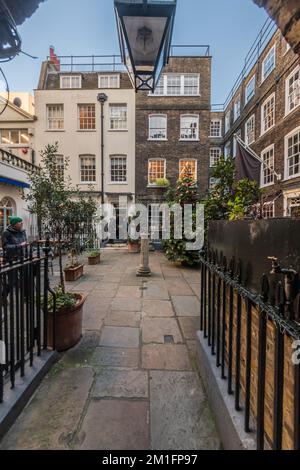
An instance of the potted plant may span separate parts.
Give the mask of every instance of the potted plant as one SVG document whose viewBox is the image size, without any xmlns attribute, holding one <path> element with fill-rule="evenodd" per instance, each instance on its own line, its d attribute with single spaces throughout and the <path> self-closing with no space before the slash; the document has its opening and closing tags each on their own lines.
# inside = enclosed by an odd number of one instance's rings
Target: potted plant
<svg viewBox="0 0 300 470">
<path fill-rule="evenodd" d="M 83 266 L 79 264 L 74 247 L 70 254 L 68 262 L 64 271 L 62 250 L 67 241 L 68 246 L 75 246 L 75 236 L 80 226 L 83 230 L 88 228 L 96 212 L 96 206 L 91 197 L 86 200 L 76 189 L 71 186 L 70 180 L 66 177 L 69 161 L 65 158 L 63 171 L 57 167 L 56 158 L 58 151 L 58 144 L 46 146 L 45 150 L 41 153 L 41 166 L 39 171 L 34 171 L 29 175 L 30 185 L 30 190 L 25 196 L 30 212 L 39 214 L 41 231 L 46 231 L 51 239 L 57 246 L 59 262 L 60 284 L 53 290 L 54 296 L 47 294 L 43 301 L 44 309 L 47 315 L 48 335 L 48 344 L 60 351 L 66 350 L 74 346 L 80 339 L 82 335 L 82 324 L 83 306 L 86 298 L 82 293 L 66 292 L 65 285 L 64 272 L 67 279 L 74 280 L 82 275 Z M 45 251 L 49 250 L 49 239 Z M 54 330 L 55 324 L 55 345 L 53 336 Z M 54 313 L 54 300 L 55 302 L 55 316 Z"/>
<path fill-rule="evenodd" d="M 96 265 L 100 264 L 100 251 L 98 250 L 92 250 L 94 251 L 90 251 L 87 256 L 88 256 L 88 264 L 91 265 Z"/>
<path fill-rule="evenodd" d="M 168 179 L 166 178 L 158 178 L 157 180 L 156 178 L 155 185 L 159 188 L 168 188 L 170 185 L 170 183 Z"/>
<path fill-rule="evenodd" d="M 82 336 L 82 328 L 83 308 L 86 298 L 84 294 L 73 293 L 69 292 L 63 292 L 62 286 L 59 286 L 54 289 L 56 306 L 55 323 L 55 342 L 56 350 L 60 352 L 65 351 L 75 346 L 80 340 Z M 53 298 L 51 295 L 48 300 L 47 334 L 48 345 L 53 346 L 53 335 L 54 331 L 53 324 Z"/>
<path fill-rule="evenodd" d="M 129 217 L 128 220 L 128 229 L 127 242 L 128 252 L 131 253 L 139 253 L 140 251 L 141 245 L 140 236 L 138 230 L 138 226 L 135 222 L 138 217 L 138 213 L 134 215 Z"/>
<path fill-rule="evenodd" d="M 73 282 L 77 280 L 83 276 L 83 264 L 80 263 L 77 257 L 77 255 L 75 249 L 72 249 L 68 256 L 68 261 L 64 268 L 65 277 L 65 281 L 69 282 Z"/>
</svg>

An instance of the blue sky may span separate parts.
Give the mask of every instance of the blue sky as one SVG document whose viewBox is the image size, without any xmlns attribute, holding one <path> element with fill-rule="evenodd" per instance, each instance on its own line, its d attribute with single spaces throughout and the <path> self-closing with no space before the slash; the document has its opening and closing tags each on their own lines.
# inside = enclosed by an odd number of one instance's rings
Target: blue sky
<svg viewBox="0 0 300 470">
<path fill-rule="evenodd" d="M 47 0 L 31 18 L 23 25 L 19 29 L 23 42 L 23 50 L 33 55 L 38 56 L 38 60 L 33 60 L 22 55 L 7 64 L 3 64 L 3 69 L 8 79 L 11 91 L 31 91 L 37 87 L 40 66 L 42 61 L 48 56 L 49 45 L 53 44 L 58 55 L 89 55 L 118 53 L 119 49 L 115 24 L 113 5 L 113 0 Z M 267 17 L 265 11 L 259 8 L 250 0 L 178 0 L 178 6 L 173 39 L 173 44 L 210 44 L 213 62 L 212 103 L 223 103 L 243 65 L 243 59 Z"/>
</svg>

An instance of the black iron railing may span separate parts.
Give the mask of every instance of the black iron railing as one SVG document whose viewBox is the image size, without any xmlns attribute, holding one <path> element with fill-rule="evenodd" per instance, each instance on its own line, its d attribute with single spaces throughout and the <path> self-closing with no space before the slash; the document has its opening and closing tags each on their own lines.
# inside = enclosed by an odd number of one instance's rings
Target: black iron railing
<svg viewBox="0 0 300 470">
<path fill-rule="evenodd" d="M 35 358 L 41 356 L 43 351 L 48 349 L 48 325 L 47 321 L 48 313 L 48 296 L 54 294 L 50 287 L 48 273 L 48 265 L 49 243 L 42 251 L 38 245 L 35 252 L 31 248 L 26 248 L 19 259 L 5 263 L 0 264 L 0 338 L 1 346 L 0 369 L 0 404 L 4 398 L 4 385 L 10 380 L 11 388 L 15 387 L 16 374 L 20 374 L 21 378 L 25 376 L 27 368 L 34 365 Z M 55 311 L 53 330 L 55 332 Z M 54 311 L 55 309 L 55 298 L 54 300 Z M 55 350 L 55 339 L 53 346 Z"/>
<path fill-rule="evenodd" d="M 212 355 L 216 357 L 216 367 L 220 369 L 221 378 L 227 381 L 227 393 L 234 396 L 235 409 L 244 413 L 244 426 L 245 432 L 255 431 L 257 438 L 257 449 L 261 450 L 268 446 L 276 450 L 282 449 L 283 435 L 286 430 L 284 422 L 284 394 L 287 386 L 285 374 L 288 360 L 294 370 L 292 390 L 288 392 L 294 398 L 293 405 L 294 409 L 288 411 L 294 415 L 294 422 L 290 424 L 294 449 L 299 450 L 300 446 L 299 422 L 300 418 L 300 366 L 292 363 L 292 348 L 287 349 L 287 341 L 300 340 L 300 324 L 285 317 L 286 307 L 281 283 L 279 283 L 276 290 L 277 294 L 275 300 L 270 299 L 270 285 L 267 276 L 262 277 L 260 296 L 241 285 L 242 264 L 227 259 L 215 251 L 202 252 L 201 261 L 201 301 L 200 328 L 210 347 Z M 275 329 L 272 357 L 272 368 L 270 368 L 270 353 L 267 349 L 267 338 L 270 343 L 268 321 Z M 272 432 L 266 430 L 265 422 L 266 400 L 269 408 L 273 410 Z M 272 398 L 266 396 L 266 376 L 273 384 Z M 291 354 L 287 359 L 286 354 Z"/>
</svg>

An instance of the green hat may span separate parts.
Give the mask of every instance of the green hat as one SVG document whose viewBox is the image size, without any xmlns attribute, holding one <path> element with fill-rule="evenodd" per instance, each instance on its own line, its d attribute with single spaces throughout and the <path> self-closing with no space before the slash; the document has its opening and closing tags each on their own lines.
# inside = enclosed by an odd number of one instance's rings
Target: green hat
<svg viewBox="0 0 300 470">
<path fill-rule="evenodd" d="M 23 222 L 23 219 L 19 217 L 15 216 L 10 216 L 12 217 L 9 217 L 10 224 L 13 226 L 20 222 Z"/>
</svg>

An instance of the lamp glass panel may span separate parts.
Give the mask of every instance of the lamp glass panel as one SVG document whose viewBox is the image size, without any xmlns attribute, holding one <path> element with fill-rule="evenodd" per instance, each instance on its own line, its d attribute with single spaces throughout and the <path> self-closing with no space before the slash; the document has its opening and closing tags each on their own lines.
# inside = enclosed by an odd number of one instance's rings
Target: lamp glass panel
<svg viewBox="0 0 300 470">
<path fill-rule="evenodd" d="M 163 38 L 167 23 L 167 17 L 136 17 L 124 16 L 124 23 L 132 56 L 137 69 L 141 66 L 154 66 L 156 62 Z"/>
</svg>

